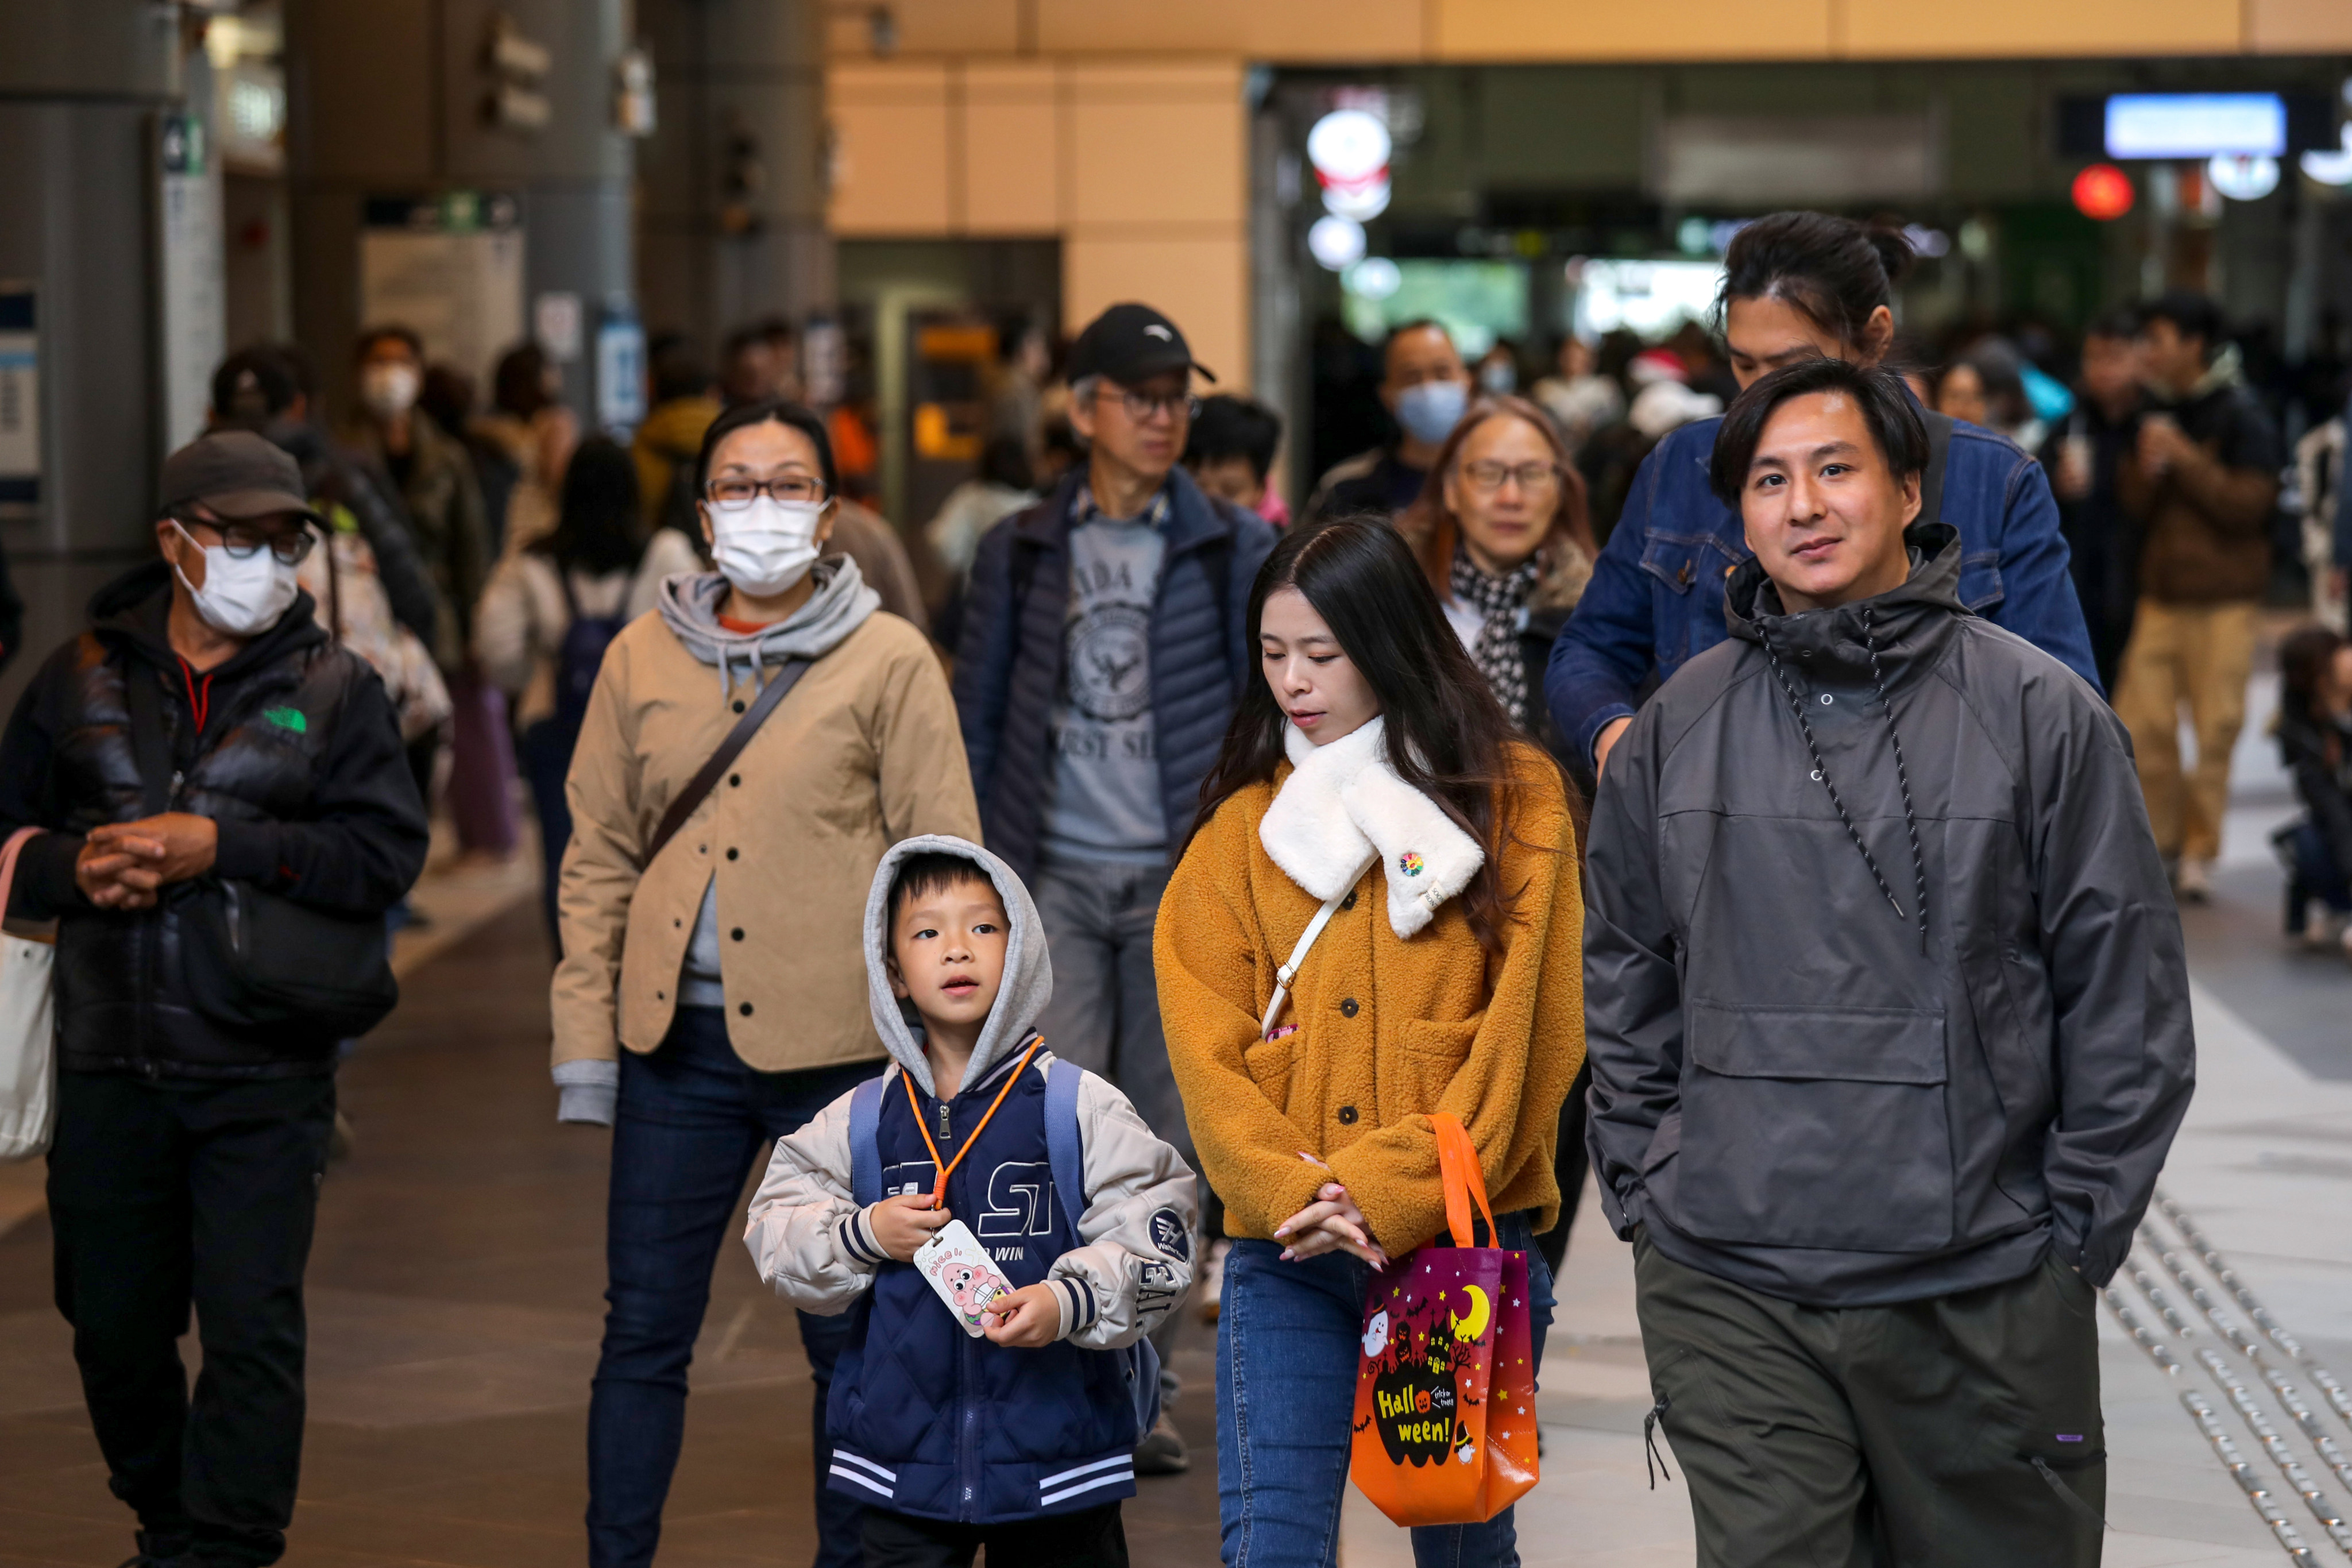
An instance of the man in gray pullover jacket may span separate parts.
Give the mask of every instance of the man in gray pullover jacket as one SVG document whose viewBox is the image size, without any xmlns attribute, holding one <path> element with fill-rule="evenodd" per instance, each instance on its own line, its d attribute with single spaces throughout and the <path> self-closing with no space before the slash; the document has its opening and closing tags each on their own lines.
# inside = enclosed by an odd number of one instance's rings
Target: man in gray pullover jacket
<svg viewBox="0 0 2352 1568">
<path fill-rule="evenodd" d="M 1689 661 L 1641 713 L 1611 758 L 1590 829 L 1586 945 L 1591 1153 L 1611 1221 L 1637 1248 L 1637 1299 L 1658 1414 L 1688 1474 L 1702 1564 L 2095 1564 L 2105 1487 L 2093 1294 L 2123 1262 L 2190 1091 L 2193 1057 L 2181 937 L 2121 725 L 2079 676 L 1960 605 L 1958 536 L 1916 518 L 1928 443 L 1915 407 L 1892 374 L 1820 360 L 1765 377 L 1733 405 L 1713 455 L 1713 488 L 1740 510 L 1754 555 L 1727 585 L 1729 640 Z"/>
</svg>

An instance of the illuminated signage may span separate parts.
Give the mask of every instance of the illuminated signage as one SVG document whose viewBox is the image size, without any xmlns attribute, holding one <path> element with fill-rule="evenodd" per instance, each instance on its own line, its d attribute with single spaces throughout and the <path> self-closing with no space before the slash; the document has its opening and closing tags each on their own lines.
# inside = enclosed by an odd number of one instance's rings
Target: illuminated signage
<svg viewBox="0 0 2352 1568">
<path fill-rule="evenodd" d="M 2109 157 L 2122 159 L 2203 159 L 2218 156 L 2280 157 L 2288 151 L 2287 107 L 2277 93 L 2211 93 L 2208 94 L 2122 94 L 2107 97 L 2105 114 L 2105 150 Z"/>
</svg>

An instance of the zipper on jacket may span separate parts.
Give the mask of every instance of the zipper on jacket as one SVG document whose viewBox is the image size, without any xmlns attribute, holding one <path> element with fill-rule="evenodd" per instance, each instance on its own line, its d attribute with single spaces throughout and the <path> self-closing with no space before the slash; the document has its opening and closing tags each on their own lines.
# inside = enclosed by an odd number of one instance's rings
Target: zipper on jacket
<svg viewBox="0 0 2352 1568">
<path fill-rule="evenodd" d="M 937 1102 L 938 1125 L 937 1135 L 943 1146 L 951 1142 L 951 1129 L 950 1105 L 945 1100 Z"/>
</svg>

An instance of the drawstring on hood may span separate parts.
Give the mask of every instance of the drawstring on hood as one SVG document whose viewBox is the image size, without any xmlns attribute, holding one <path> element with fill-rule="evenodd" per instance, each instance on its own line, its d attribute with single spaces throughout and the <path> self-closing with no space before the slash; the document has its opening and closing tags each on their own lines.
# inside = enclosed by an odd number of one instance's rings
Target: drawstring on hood
<svg viewBox="0 0 2352 1568">
<path fill-rule="evenodd" d="M 1853 820 L 1820 748 L 1799 689 L 1787 671 L 1772 633 L 1773 626 L 1801 626 L 1816 616 L 1826 617 L 1813 625 L 1833 636 L 1847 629 L 1836 623 L 1850 616 L 1852 634 L 1867 660 L 1868 677 L 1886 724 L 1915 873 L 1915 902 L 1920 952 L 1927 952 L 1928 921 L 1925 866 L 1911 785 L 1884 666 L 1877 615 L 1885 612 L 1896 618 L 1896 638 L 1920 609 L 1966 612 L 1956 597 L 1959 553 L 1957 531 L 1945 524 L 1917 526 L 1906 532 L 1912 572 L 1904 585 L 1871 600 L 1829 611 L 1793 616 L 1781 613 L 1778 592 L 1753 558 L 1738 569 L 1727 595 L 1727 622 L 1733 634 L 1759 643 L 1801 733 L 1813 766 L 1812 777 L 1822 784 L 1848 837 L 1865 863 L 1878 889 L 1900 919 L 1910 920 Z"/>
<path fill-rule="evenodd" d="M 730 587 L 725 576 L 716 572 L 679 574 L 663 580 L 656 603 L 665 624 L 698 661 L 718 668 L 723 700 L 730 697 L 738 670 L 755 692 L 761 684 L 762 668 L 795 658 L 817 659 L 843 641 L 880 606 L 879 595 L 864 583 L 856 563 L 844 555 L 821 560 L 811 572 L 816 586 L 810 599 L 784 619 L 750 632 L 736 632 L 720 625 L 717 616 Z"/>
<path fill-rule="evenodd" d="M 993 885 L 1008 916 L 1009 928 L 1002 984 L 961 1081 L 966 1089 L 982 1085 L 998 1064 L 1016 1055 L 1036 1033 L 1034 1026 L 1050 999 L 1053 983 L 1051 961 L 1038 913 L 1025 886 L 1005 863 L 972 843 L 952 836 L 925 835 L 900 841 L 885 854 L 871 882 L 864 925 L 871 1015 L 877 1031 L 890 1056 L 927 1096 L 938 1098 L 919 1026 L 893 992 L 885 961 L 889 952 L 888 893 L 898 866 L 911 856 L 943 852 L 969 859 Z"/>
</svg>

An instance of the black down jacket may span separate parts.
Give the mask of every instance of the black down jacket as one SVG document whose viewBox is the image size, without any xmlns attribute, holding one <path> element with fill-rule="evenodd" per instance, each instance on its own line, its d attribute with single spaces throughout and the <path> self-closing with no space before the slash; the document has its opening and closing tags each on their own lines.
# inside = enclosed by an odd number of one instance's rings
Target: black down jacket
<svg viewBox="0 0 2352 1568">
<path fill-rule="evenodd" d="M 1934 524 L 1913 529 L 1909 583 L 1875 599 L 1791 616 L 1753 559 L 1734 573 L 1726 605 L 1732 638 L 1689 661 L 1642 711 L 1611 755 L 1591 826 L 1585 935 L 1591 1152 L 1607 1212 L 1622 1237 L 1641 1225 L 1668 1258 L 1765 1293 L 1809 1304 L 1843 1306 L 1902 1301 L 1998 1283 L 2032 1270 L 2050 1250 L 2102 1285 L 2124 1259 L 2192 1089 L 2193 1048 L 2182 939 L 2123 729 L 2089 685 L 2053 658 L 1960 606 L 1958 535 Z"/>
<path fill-rule="evenodd" d="M 159 561 L 135 569 L 100 591 L 91 604 L 92 628 L 58 649 L 23 696 L 0 743 L 0 830 L 45 826 L 22 854 L 8 913 L 59 921 L 54 980 L 61 1066 L 79 1071 L 130 1071 L 151 1077 L 264 1077 L 331 1070 L 333 1039 L 290 1050 L 227 1037 L 192 1008 L 182 975 L 181 919 L 169 894 L 147 911 L 103 911 L 86 901 L 73 878 L 73 863 L 90 827 L 142 817 L 144 795 L 131 742 L 127 681 L 158 685 L 178 781 L 170 808 L 214 818 L 218 833 L 215 877 L 247 881 L 296 900 L 350 915 L 381 914 L 402 897 L 424 868 L 427 824 L 387 695 L 365 661 L 330 641 L 304 593 L 272 627 L 208 673 L 189 672 L 169 645 L 170 569 Z"/>
<path fill-rule="evenodd" d="M 1000 522 L 982 537 L 972 570 L 952 687 L 988 847 L 1027 879 L 1035 875 L 1045 808 L 1055 775 L 1050 720 L 1063 672 L 1069 597 L 1071 509 L 1086 471 L 1080 468 L 1042 501 Z M 1258 678 L 1245 616 L 1252 584 L 1276 542 L 1273 529 L 1255 515 L 1206 495 L 1181 468 L 1170 474 L 1171 508 L 1165 528 L 1165 551 L 1149 635 L 1150 684 L 1162 801 L 1171 847 L 1184 842 L 1244 681 Z"/>
</svg>

